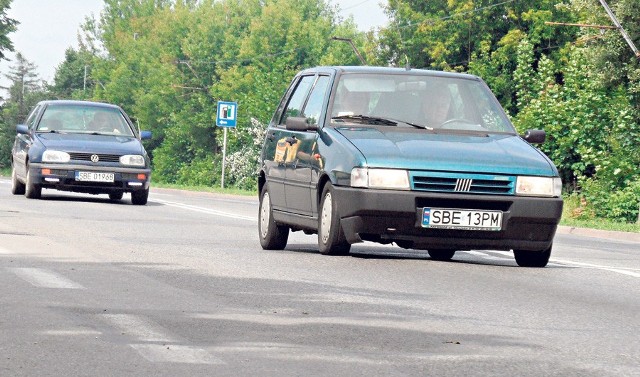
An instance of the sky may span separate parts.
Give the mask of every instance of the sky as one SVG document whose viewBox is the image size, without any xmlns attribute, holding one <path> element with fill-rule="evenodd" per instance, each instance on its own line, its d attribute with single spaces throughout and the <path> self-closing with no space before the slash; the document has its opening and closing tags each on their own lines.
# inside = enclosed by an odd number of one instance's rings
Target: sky
<svg viewBox="0 0 640 377">
<path fill-rule="evenodd" d="M 63 62 L 66 49 L 78 47 L 77 37 L 80 25 L 84 23 L 85 17 L 92 15 L 98 17 L 103 7 L 103 0 L 13 0 L 10 8 L 7 12 L 8 17 L 19 21 L 18 30 L 8 36 L 13 42 L 15 52 L 19 52 L 30 62 L 36 65 L 39 78 L 52 84 L 57 66 Z M 360 30 L 366 31 L 374 27 L 384 26 L 388 20 L 381 5 L 387 0 L 331 0 L 331 3 L 339 5 L 345 18 L 352 14 Z M 0 62 L 0 86 L 8 86 L 8 81 L 4 76 L 15 63 L 5 60 Z M 15 53 L 7 52 L 7 58 L 14 60 Z"/>
</svg>

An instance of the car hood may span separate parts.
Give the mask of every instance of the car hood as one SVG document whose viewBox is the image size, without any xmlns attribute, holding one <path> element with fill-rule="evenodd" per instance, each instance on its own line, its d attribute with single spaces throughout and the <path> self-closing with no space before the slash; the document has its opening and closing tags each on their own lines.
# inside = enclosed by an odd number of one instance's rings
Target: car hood
<svg viewBox="0 0 640 377">
<path fill-rule="evenodd" d="M 78 133 L 42 133 L 35 135 L 46 149 L 53 149 L 67 152 L 86 153 L 113 154 L 119 155 L 132 154 L 144 155 L 144 149 L 141 143 L 137 138 L 133 137 L 106 135 L 98 135 Z"/>
<path fill-rule="evenodd" d="M 556 168 L 546 156 L 517 135 L 501 134 L 466 134 L 447 132 L 436 133 L 424 130 L 361 127 L 363 128 L 339 128 L 338 131 L 350 141 L 363 154 L 368 167 L 400 168 L 410 170 L 429 170 L 520 175 L 558 176 Z"/>
</svg>

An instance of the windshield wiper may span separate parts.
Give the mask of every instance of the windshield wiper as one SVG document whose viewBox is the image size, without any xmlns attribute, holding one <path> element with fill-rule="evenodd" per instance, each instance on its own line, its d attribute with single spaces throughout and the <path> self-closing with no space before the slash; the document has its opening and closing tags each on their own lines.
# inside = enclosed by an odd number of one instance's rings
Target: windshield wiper
<svg viewBox="0 0 640 377">
<path fill-rule="evenodd" d="M 357 120 L 373 124 L 379 125 L 383 125 L 396 126 L 398 122 L 388 119 L 384 118 L 367 116 L 363 115 L 342 115 L 331 118 L 334 119 L 345 120 L 343 119 L 352 120 Z"/>
<path fill-rule="evenodd" d="M 433 132 L 434 128 L 429 126 L 417 124 L 405 121 L 402 121 L 402 123 L 404 123 L 408 125 L 412 126 L 416 128 L 428 130 Z"/>
</svg>

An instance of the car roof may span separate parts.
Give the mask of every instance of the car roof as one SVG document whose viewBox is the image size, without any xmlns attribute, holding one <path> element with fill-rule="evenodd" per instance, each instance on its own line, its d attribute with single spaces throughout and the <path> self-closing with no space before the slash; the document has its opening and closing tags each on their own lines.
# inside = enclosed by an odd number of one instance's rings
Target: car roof
<svg viewBox="0 0 640 377">
<path fill-rule="evenodd" d="M 121 108 L 117 105 L 101 102 L 87 101 L 77 100 L 47 100 L 39 102 L 39 104 L 47 106 L 69 105 L 86 106 L 100 107 L 105 108 L 116 109 L 120 110 Z"/>
<path fill-rule="evenodd" d="M 317 72 L 320 73 L 334 73 L 338 74 L 355 73 L 377 74 L 381 75 L 388 74 L 394 74 L 401 75 L 405 74 L 410 75 L 418 75 L 433 76 L 457 78 L 461 78 L 481 81 L 481 79 L 477 76 L 464 73 L 438 71 L 432 70 L 409 68 L 386 67 L 372 66 L 317 66 L 319 67 L 310 68 L 302 71 L 301 74 L 305 74 Z"/>
</svg>

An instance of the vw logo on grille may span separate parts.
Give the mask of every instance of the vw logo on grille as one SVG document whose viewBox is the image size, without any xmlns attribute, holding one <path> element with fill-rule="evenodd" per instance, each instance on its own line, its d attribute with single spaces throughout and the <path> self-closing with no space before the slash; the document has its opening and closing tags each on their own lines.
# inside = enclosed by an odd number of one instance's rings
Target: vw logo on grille
<svg viewBox="0 0 640 377">
<path fill-rule="evenodd" d="M 99 162 L 99 156 L 96 154 L 92 154 L 90 158 L 93 163 L 95 163 Z"/>
<path fill-rule="evenodd" d="M 472 179 L 457 179 L 455 189 L 453 190 L 460 192 L 466 192 L 470 191 L 472 183 Z"/>
</svg>

